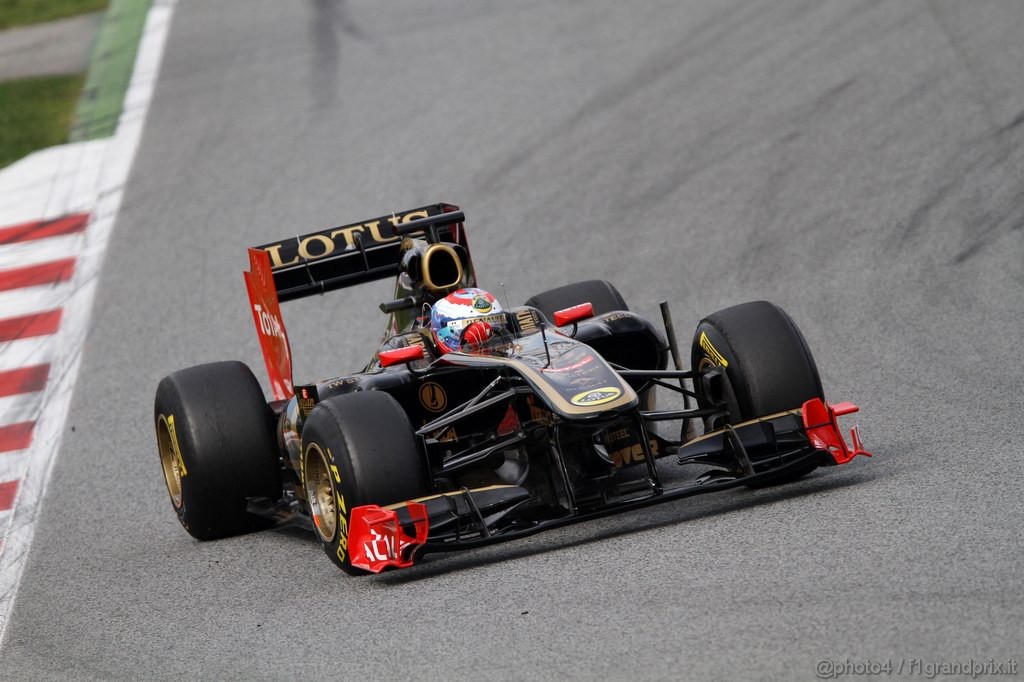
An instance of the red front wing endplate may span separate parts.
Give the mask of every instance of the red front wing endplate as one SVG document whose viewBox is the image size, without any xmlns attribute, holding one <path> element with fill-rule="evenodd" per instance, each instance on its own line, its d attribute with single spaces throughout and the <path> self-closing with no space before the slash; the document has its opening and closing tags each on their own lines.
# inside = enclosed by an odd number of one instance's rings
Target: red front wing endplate
<svg viewBox="0 0 1024 682">
<path fill-rule="evenodd" d="M 349 539 L 350 561 L 353 566 L 378 574 L 388 567 L 405 568 L 413 565 L 413 553 L 416 547 L 426 543 L 429 529 L 426 505 L 408 501 L 405 505 L 414 525 L 415 537 L 407 535 L 399 522 L 397 512 L 392 509 L 384 509 L 377 505 L 366 505 L 353 508 L 349 525 Z"/>
<path fill-rule="evenodd" d="M 863 447 L 858 426 L 854 426 L 850 432 L 854 447 L 849 447 L 839 428 L 837 417 L 858 412 L 860 407 L 847 401 L 832 406 L 815 397 L 802 405 L 802 417 L 806 433 L 811 443 L 815 448 L 829 452 L 837 465 L 845 464 L 858 455 L 871 456 Z"/>
</svg>

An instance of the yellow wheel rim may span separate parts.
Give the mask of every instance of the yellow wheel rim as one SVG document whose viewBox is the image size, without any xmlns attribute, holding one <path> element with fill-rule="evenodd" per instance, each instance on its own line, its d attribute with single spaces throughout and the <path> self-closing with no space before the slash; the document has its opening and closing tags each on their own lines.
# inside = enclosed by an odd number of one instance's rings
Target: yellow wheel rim
<svg viewBox="0 0 1024 682">
<path fill-rule="evenodd" d="M 172 444 L 170 431 L 166 417 L 161 414 L 157 420 L 157 433 L 159 452 L 166 485 L 174 507 L 178 509 L 182 508 L 182 487 L 181 482 L 182 474 L 181 467 Z"/>
</svg>

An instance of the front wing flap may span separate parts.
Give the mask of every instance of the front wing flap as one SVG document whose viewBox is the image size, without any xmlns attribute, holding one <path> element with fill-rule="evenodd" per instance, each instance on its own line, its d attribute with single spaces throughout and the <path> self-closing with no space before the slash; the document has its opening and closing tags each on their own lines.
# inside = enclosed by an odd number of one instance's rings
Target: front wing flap
<svg viewBox="0 0 1024 682">
<path fill-rule="evenodd" d="M 410 567 L 421 554 L 466 549 L 516 539 L 557 527 L 682 498 L 744 486 L 799 470 L 811 463 L 842 465 L 859 455 L 872 456 L 863 447 L 857 427 L 851 431 L 852 446 L 842 437 L 837 418 L 859 410 L 852 402 L 831 405 L 815 397 L 797 409 L 726 427 L 687 442 L 677 453 L 681 464 L 693 463 L 714 465 L 732 472 L 717 476 L 703 476 L 690 483 L 663 489 L 653 485 L 650 493 L 575 512 L 540 506 L 528 490 L 519 486 L 503 485 L 449 492 L 384 507 L 368 505 L 352 509 L 349 542 L 353 565 L 378 574 L 383 569 Z"/>
</svg>

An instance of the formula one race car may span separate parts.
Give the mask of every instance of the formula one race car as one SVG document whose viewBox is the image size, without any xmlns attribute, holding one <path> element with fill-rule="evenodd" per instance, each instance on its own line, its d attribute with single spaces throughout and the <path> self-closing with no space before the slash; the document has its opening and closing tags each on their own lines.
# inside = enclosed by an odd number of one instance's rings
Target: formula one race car
<svg viewBox="0 0 1024 682">
<path fill-rule="evenodd" d="M 357 574 L 411 565 L 425 553 L 458 550 L 519 538 L 562 525 L 702 493 L 789 482 L 821 465 L 844 464 L 864 451 L 856 427 L 849 445 L 840 432 L 836 418 L 859 409 L 850 403 L 826 404 L 815 363 L 799 328 L 778 306 L 762 301 L 738 305 L 704 317 L 693 338 L 690 369 L 683 370 L 667 304 L 662 304 L 664 331 L 629 310 L 618 291 L 604 280 L 579 282 L 541 293 L 510 310 L 477 286 L 460 209 L 450 204 L 437 204 L 399 214 L 317 232 L 248 250 L 251 267 L 245 278 L 274 397 L 268 404 L 253 372 L 239 362 L 212 363 L 176 372 L 160 381 L 155 402 L 157 441 L 167 487 L 179 521 L 193 537 L 206 541 L 297 520 L 311 525 L 329 557 L 346 573 Z M 278 303 L 387 277 L 397 277 L 395 298 L 380 305 L 389 322 L 381 346 L 361 372 L 293 386 L 290 347 Z M 676 409 L 656 410 L 655 389 L 679 393 Z M 657 460 L 670 457 L 687 467 L 667 473 Z"/>
</svg>

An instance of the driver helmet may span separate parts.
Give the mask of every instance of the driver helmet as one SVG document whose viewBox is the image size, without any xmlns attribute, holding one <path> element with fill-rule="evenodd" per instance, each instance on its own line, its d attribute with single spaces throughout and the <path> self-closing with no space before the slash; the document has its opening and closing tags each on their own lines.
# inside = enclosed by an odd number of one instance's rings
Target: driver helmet
<svg viewBox="0 0 1024 682">
<path fill-rule="evenodd" d="M 446 353 L 460 350 L 464 341 L 477 345 L 488 339 L 505 326 L 505 318 L 500 304 L 492 294 L 479 288 L 463 288 L 450 294 L 433 305 L 430 317 L 430 324 L 432 336 L 440 351 Z"/>
</svg>

